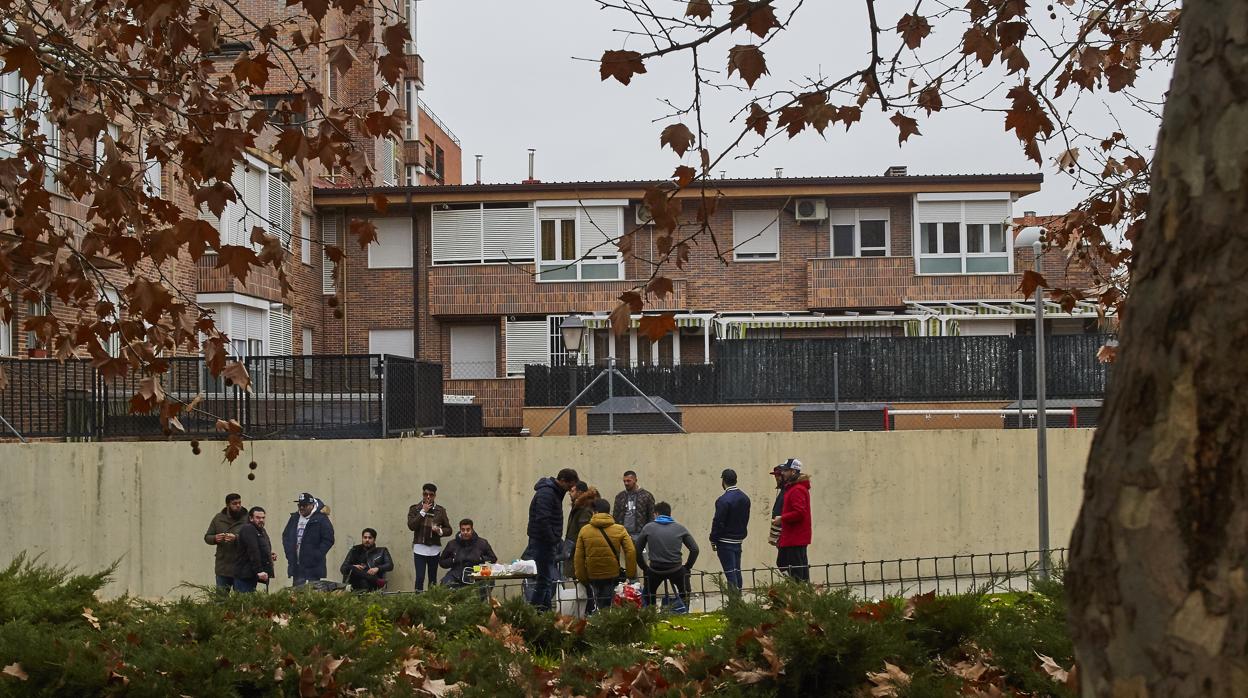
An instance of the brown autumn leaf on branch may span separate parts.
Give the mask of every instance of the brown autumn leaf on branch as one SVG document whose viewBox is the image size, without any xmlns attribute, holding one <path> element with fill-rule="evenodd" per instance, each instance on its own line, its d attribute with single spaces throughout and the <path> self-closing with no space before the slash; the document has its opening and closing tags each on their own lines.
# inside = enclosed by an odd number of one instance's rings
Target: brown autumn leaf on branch
<svg viewBox="0 0 1248 698">
<path fill-rule="evenodd" d="M 652 342 L 657 342 L 670 332 L 675 331 L 677 327 L 674 312 L 667 312 L 656 315 L 644 315 L 639 322 L 639 332 L 648 338 Z"/>
<path fill-rule="evenodd" d="M 896 112 L 889 120 L 899 128 L 899 144 L 904 142 L 908 139 L 910 135 L 921 135 L 918 127 L 918 123 L 916 119 L 905 115 L 900 112 Z"/>
<path fill-rule="evenodd" d="M 660 140 L 660 146 L 670 146 L 678 155 L 683 156 L 694 144 L 696 139 L 692 132 L 687 126 L 682 123 L 677 123 L 665 127 L 661 133 Z"/>
<path fill-rule="evenodd" d="M 710 0 L 689 0 L 686 7 L 685 16 L 706 20 L 712 16 L 712 5 Z"/>
<path fill-rule="evenodd" d="M 639 52 L 627 50 L 605 50 L 600 61 L 600 76 L 603 81 L 613 77 L 624 85 L 629 85 L 634 74 L 646 74 L 646 68 Z"/>
<path fill-rule="evenodd" d="M 773 29 L 781 26 L 775 15 L 770 0 L 734 0 L 731 6 L 730 23 L 734 28 L 744 25 L 746 29 L 760 38 L 764 38 Z"/>
<path fill-rule="evenodd" d="M 912 50 L 919 48 L 922 42 L 931 32 L 931 27 L 926 17 L 920 15 L 907 13 L 901 17 L 896 27 L 897 33 L 901 35 L 906 46 Z"/>
<path fill-rule="evenodd" d="M 728 75 L 737 72 L 749 87 L 753 87 L 758 78 L 768 72 L 763 52 L 759 47 L 752 45 L 738 45 L 729 50 L 728 69 Z"/>
</svg>

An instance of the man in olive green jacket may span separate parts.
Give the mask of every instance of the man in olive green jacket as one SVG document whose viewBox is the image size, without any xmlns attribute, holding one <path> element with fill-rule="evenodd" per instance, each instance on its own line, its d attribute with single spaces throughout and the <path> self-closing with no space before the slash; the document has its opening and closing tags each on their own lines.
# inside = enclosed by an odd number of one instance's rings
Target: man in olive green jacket
<svg viewBox="0 0 1248 698">
<path fill-rule="evenodd" d="M 246 512 L 241 501 L 241 495 L 234 493 L 226 495 L 226 506 L 213 517 L 204 536 L 205 544 L 216 546 L 215 555 L 215 584 L 219 589 L 228 590 L 233 587 L 235 567 L 241 553 L 238 543 L 238 532 L 246 522 Z"/>
</svg>

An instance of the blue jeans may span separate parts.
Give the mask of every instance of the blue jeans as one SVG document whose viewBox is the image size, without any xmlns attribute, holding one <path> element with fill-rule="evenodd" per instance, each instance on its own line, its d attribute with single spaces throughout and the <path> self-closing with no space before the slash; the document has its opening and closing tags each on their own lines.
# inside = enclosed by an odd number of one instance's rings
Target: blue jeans
<svg viewBox="0 0 1248 698">
<path fill-rule="evenodd" d="M 414 553 L 415 575 L 415 591 L 422 591 L 425 587 L 426 577 L 428 580 L 428 588 L 432 588 L 437 582 L 439 560 L 439 556 L 426 556 Z"/>
<path fill-rule="evenodd" d="M 739 590 L 743 588 L 743 581 L 741 571 L 742 547 L 740 543 L 721 543 L 716 544 L 718 558 L 724 571 L 726 581 Z"/>
<path fill-rule="evenodd" d="M 219 575 L 215 575 L 215 586 L 221 590 L 228 590 L 233 588 L 235 579 L 234 577 Z"/>
<path fill-rule="evenodd" d="M 550 610 L 556 584 L 560 576 L 559 566 L 555 559 L 553 550 L 544 555 L 535 557 L 537 572 L 533 593 L 530 603 L 537 609 L 545 611 Z"/>
<path fill-rule="evenodd" d="M 233 578 L 233 588 L 235 592 L 242 593 L 252 593 L 256 591 L 258 583 L 258 579 L 245 580 L 241 578 Z"/>
</svg>

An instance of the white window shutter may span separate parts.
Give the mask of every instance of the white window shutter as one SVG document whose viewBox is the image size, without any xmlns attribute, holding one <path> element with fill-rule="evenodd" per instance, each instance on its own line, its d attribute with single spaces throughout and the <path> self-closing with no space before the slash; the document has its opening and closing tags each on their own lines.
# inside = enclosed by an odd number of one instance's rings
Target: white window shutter
<svg viewBox="0 0 1248 698">
<path fill-rule="evenodd" d="M 278 356 L 293 355 L 293 326 L 291 310 L 279 304 L 274 304 L 271 308 L 269 315 L 269 335 L 268 354 Z"/>
<path fill-rule="evenodd" d="M 375 163 L 375 167 L 379 174 L 382 186 L 393 186 L 395 182 L 394 162 L 395 158 L 395 152 L 394 141 L 388 137 L 381 138 L 381 146 L 378 150 L 377 158 L 378 162 Z"/>
<path fill-rule="evenodd" d="M 482 234 L 482 208 L 438 210 L 432 211 L 432 259 L 433 263 L 456 261 L 480 261 L 483 257 Z"/>
<path fill-rule="evenodd" d="M 312 246 L 311 235 L 312 221 L 311 216 L 305 213 L 300 213 L 300 230 L 301 262 L 305 264 L 311 264 L 311 256 Z"/>
<path fill-rule="evenodd" d="M 538 216 L 540 220 L 576 219 L 577 215 L 577 209 L 572 207 L 540 207 L 538 210 Z"/>
<path fill-rule="evenodd" d="M 231 179 L 231 183 L 236 193 L 236 200 L 232 202 L 227 202 L 224 213 L 226 220 L 225 224 L 228 230 L 223 232 L 225 238 L 222 243 L 232 245 L 247 245 L 247 236 L 242 232 L 246 224 L 246 185 L 245 166 L 236 163 Z"/>
<path fill-rule="evenodd" d="M 962 203 L 957 201 L 951 202 L 941 202 L 918 202 L 917 207 L 918 223 L 929 222 L 935 223 L 948 222 L 957 222 L 961 220 L 962 212 Z"/>
<path fill-rule="evenodd" d="M 322 246 L 337 246 L 339 242 L 338 219 L 332 215 L 320 215 L 319 224 Z M 324 295 L 332 295 L 336 294 L 336 288 L 334 272 L 335 266 L 322 249 L 322 291 Z"/>
<path fill-rule="evenodd" d="M 615 241 L 622 233 L 622 217 L 623 207 L 606 206 L 602 207 L 585 207 L 577 210 L 580 245 L 579 253 L 582 257 L 599 258 L 613 258 L 618 256 L 618 248 Z"/>
<path fill-rule="evenodd" d="M 412 222 L 411 218 L 397 218 L 371 219 L 376 228 L 377 240 L 368 246 L 368 268 L 411 268 L 413 261 L 413 247 Z"/>
<path fill-rule="evenodd" d="M 388 354 L 410 358 L 414 357 L 414 341 L 413 330 L 409 328 L 403 329 L 369 330 L 369 354 L 379 355 Z"/>
<path fill-rule="evenodd" d="M 853 209 L 835 209 L 829 211 L 829 220 L 831 225 L 856 225 L 856 211 Z"/>
<path fill-rule="evenodd" d="M 249 307 L 244 309 L 246 327 L 245 338 L 251 340 L 267 340 L 266 315 L 263 310 Z M 243 337 L 232 337 L 238 339 Z"/>
<path fill-rule="evenodd" d="M 550 361 L 549 352 L 549 326 L 546 320 L 520 321 L 507 322 L 505 328 L 507 375 L 523 375 L 527 364 L 539 364 L 548 365 Z"/>
<path fill-rule="evenodd" d="M 455 379 L 481 379 L 497 377 L 496 362 L 496 337 L 497 327 L 493 325 L 456 325 L 450 327 L 450 378 Z"/>
<path fill-rule="evenodd" d="M 733 212 L 734 255 L 739 258 L 778 258 L 779 250 L 779 210 L 739 210 Z"/>
<path fill-rule="evenodd" d="M 267 208 L 263 196 L 264 182 L 267 175 L 252 167 L 246 167 L 244 175 L 245 186 L 244 199 L 246 206 L 245 221 L 238 244 L 243 245 L 250 244 L 252 229 L 258 226 L 268 232 L 270 227 L 267 223 Z"/>
<path fill-rule="evenodd" d="M 268 233 L 277 238 L 284 246 L 289 241 L 283 233 L 281 215 L 283 206 L 282 201 L 282 192 L 283 184 L 280 178 L 268 173 L 266 179 L 267 207 L 268 213 L 267 217 L 269 224 L 265 226 Z"/>
<path fill-rule="evenodd" d="M 971 201 L 965 202 L 965 222 L 969 224 L 1003 224 L 1008 222 L 1010 213 L 1008 201 L 997 200 L 995 201 Z"/>
<path fill-rule="evenodd" d="M 483 253 L 482 257 L 484 261 L 502 261 L 533 260 L 534 223 L 533 209 L 529 207 L 517 207 L 519 208 L 483 209 Z"/>
</svg>

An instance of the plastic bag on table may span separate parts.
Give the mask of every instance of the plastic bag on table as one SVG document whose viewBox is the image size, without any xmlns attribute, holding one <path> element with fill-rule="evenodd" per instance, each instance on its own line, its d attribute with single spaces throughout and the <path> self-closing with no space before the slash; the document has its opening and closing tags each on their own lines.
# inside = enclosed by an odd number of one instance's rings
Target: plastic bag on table
<svg viewBox="0 0 1248 698">
<path fill-rule="evenodd" d="M 637 608 L 641 608 L 643 599 L 642 594 L 642 587 L 640 583 L 633 583 L 621 582 L 615 589 L 613 597 L 613 605 L 618 606 L 622 606 L 631 605 Z"/>
<path fill-rule="evenodd" d="M 535 561 L 531 560 L 517 560 L 506 566 L 506 573 L 511 574 L 537 574 L 537 566 Z"/>
</svg>

